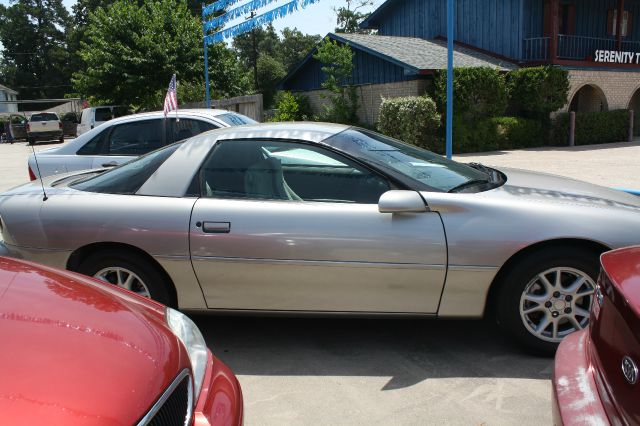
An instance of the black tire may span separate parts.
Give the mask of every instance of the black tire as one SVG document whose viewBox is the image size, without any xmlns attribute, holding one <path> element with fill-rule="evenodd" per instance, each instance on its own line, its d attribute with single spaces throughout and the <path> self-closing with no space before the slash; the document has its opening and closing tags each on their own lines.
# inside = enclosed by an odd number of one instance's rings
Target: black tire
<svg viewBox="0 0 640 426">
<path fill-rule="evenodd" d="M 599 271 L 599 253 L 593 250 L 582 249 L 575 247 L 568 246 L 566 247 L 555 247 L 542 250 L 529 255 L 513 265 L 503 274 L 497 298 L 496 312 L 499 325 L 508 332 L 521 344 L 533 353 L 544 355 L 553 355 L 559 343 L 544 340 L 529 330 L 520 312 L 521 299 L 530 282 L 539 274 L 550 269 L 561 267 L 570 268 L 586 274 L 595 284 Z M 590 306 L 586 306 L 587 311 Z M 581 303 L 585 303 L 584 299 Z"/>
<path fill-rule="evenodd" d="M 106 268 L 113 267 L 124 268 L 134 273 L 141 279 L 148 290 L 152 299 L 171 307 L 176 307 L 176 302 L 172 291 L 172 285 L 158 269 L 159 268 L 137 253 L 125 250 L 105 250 L 93 254 L 87 257 L 77 268 L 77 272 L 89 276 L 93 277 L 100 271 Z"/>
<path fill-rule="evenodd" d="M 64 143 L 64 135 L 61 135 L 59 139 L 59 143 L 62 143 L 60 144 Z"/>
<path fill-rule="evenodd" d="M 33 138 L 27 138 L 27 143 L 30 145 L 35 145 L 35 139 Z"/>
</svg>

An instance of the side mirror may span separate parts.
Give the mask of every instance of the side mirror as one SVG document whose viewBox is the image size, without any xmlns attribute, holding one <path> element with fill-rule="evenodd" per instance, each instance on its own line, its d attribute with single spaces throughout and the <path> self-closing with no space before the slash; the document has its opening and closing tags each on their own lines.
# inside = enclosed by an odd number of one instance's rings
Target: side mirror
<svg viewBox="0 0 640 426">
<path fill-rule="evenodd" d="M 381 195 L 378 203 L 379 213 L 418 213 L 428 211 L 424 201 L 418 192 L 406 190 L 390 190 Z"/>
</svg>

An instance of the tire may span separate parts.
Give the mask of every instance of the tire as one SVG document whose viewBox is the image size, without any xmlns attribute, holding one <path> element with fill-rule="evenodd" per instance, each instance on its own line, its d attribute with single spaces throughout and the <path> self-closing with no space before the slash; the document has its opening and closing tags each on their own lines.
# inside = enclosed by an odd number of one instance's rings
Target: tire
<svg viewBox="0 0 640 426">
<path fill-rule="evenodd" d="M 59 139 L 59 143 L 62 143 L 60 144 L 64 143 L 64 135 L 61 135 Z"/>
<path fill-rule="evenodd" d="M 171 307 L 176 307 L 171 285 L 158 268 L 146 259 L 138 254 L 127 250 L 105 250 L 90 255 L 77 267 L 77 272 L 130 290 L 138 294 L 152 299 Z M 126 285 L 127 279 L 133 274 L 132 278 L 128 286 Z M 118 285 L 118 281 L 123 285 Z"/>
<path fill-rule="evenodd" d="M 505 271 L 498 294 L 496 311 L 499 325 L 507 331 L 521 344 L 534 353 L 548 355 L 554 354 L 560 341 L 569 333 L 585 327 L 589 320 L 589 311 L 599 270 L 599 252 L 569 247 L 556 247 L 533 253 Z"/>
<path fill-rule="evenodd" d="M 29 138 L 28 136 L 27 141 L 27 143 L 30 145 L 35 145 L 35 139 L 33 138 Z"/>
</svg>

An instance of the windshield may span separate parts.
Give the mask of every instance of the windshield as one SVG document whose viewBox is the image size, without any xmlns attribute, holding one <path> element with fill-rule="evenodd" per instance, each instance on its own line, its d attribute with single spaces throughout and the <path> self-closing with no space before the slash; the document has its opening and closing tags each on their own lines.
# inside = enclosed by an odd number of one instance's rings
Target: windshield
<svg viewBox="0 0 640 426">
<path fill-rule="evenodd" d="M 216 118 L 225 123 L 231 126 L 235 126 L 249 124 L 256 124 L 257 122 L 243 115 L 234 113 L 227 113 L 216 116 Z"/>
<path fill-rule="evenodd" d="M 82 191 L 112 194 L 135 194 L 138 190 L 182 143 L 175 143 L 138 158 L 101 174 L 70 185 L 70 187 Z"/>
<path fill-rule="evenodd" d="M 472 181 L 486 181 L 488 178 L 487 174 L 466 165 L 449 160 L 439 155 L 415 146 L 407 144 L 371 131 L 357 128 L 350 128 L 325 140 L 324 143 L 346 152 L 358 158 L 392 172 L 398 173 L 420 184 L 424 190 L 434 190 L 446 192 Z"/>
<path fill-rule="evenodd" d="M 58 121 L 58 117 L 56 114 L 52 113 L 41 113 L 37 114 L 33 114 L 30 118 L 31 123 L 32 122 L 51 121 Z"/>
</svg>

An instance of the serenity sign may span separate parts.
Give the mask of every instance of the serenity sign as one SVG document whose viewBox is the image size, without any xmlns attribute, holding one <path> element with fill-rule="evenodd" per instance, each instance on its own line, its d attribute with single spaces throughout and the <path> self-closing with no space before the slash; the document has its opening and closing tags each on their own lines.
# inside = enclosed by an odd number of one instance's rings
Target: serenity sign
<svg viewBox="0 0 640 426">
<path fill-rule="evenodd" d="M 596 50 L 594 58 L 595 62 L 602 62 L 624 64 L 640 64 L 640 52 L 612 51 L 614 50 Z"/>
</svg>

